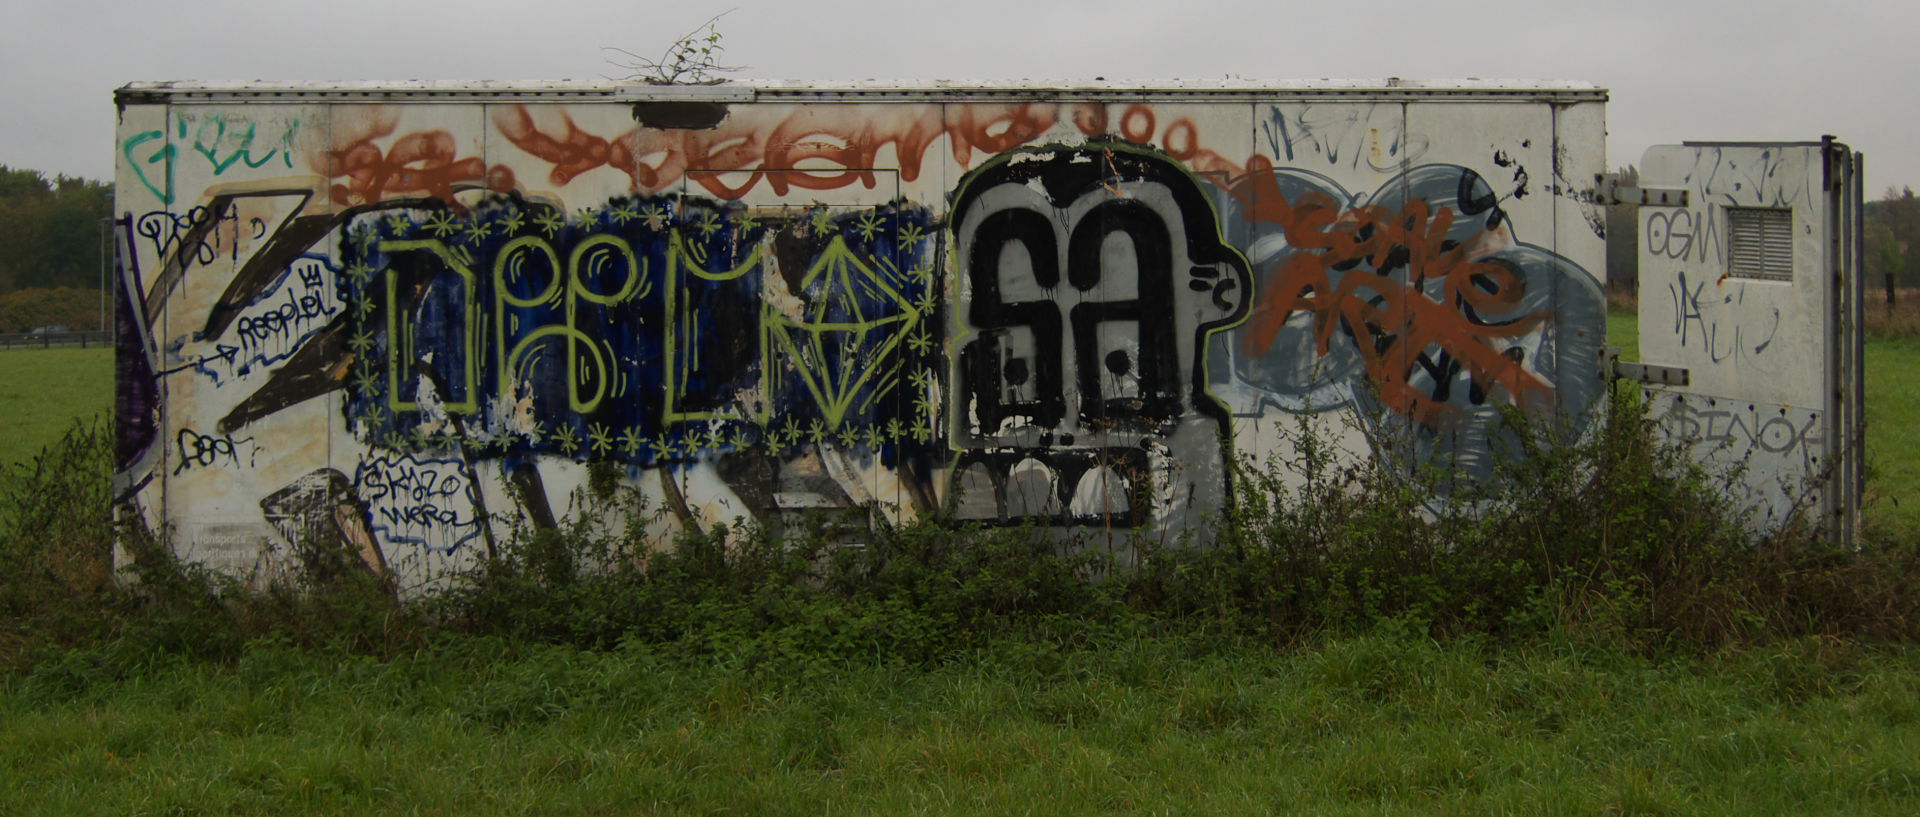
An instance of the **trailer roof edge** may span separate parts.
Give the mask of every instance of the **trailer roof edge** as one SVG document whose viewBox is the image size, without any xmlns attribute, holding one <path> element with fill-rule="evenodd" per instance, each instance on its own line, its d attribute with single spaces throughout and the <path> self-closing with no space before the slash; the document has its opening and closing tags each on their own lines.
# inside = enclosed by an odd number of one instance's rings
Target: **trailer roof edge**
<svg viewBox="0 0 1920 817">
<path fill-rule="evenodd" d="M 564 101 L 688 101 L 747 102 L 759 99 L 790 101 L 942 101 L 1251 99 L 1328 99 L 1493 101 L 1497 100 L 1606 101 L 1608 91 L 1588 83 L 1569 81 L 1464 79 L 1430 80 L 1383 79 L 1105 81 L 1085 80 L 992 82 L 982 81 L 841 81 L 745 80 L 703 85 L 661 85 L 600 81 L 222 81 L 132 82 L 114 91 L 117 104 L 209 101 L 469 102 Z"/>
</svg>

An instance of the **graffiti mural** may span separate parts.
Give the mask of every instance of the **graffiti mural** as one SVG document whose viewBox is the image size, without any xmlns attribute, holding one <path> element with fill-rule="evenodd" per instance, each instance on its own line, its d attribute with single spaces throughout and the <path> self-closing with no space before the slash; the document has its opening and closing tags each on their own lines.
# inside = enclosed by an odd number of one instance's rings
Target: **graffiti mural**
<svg viewBox="0 0 1920 817">
<path fill-rule="evenodd" d="M 1552 132 L 1509 133 L 1491 147 L 1416 127 L 1403 104 L 1260 105 L 1067 99 L 754 103 L 488 103 L 446 108 L 327 100 L 323 92 L 284 116 L 232 104 L 172 128 L 151 99 L 124 115 L 119 228 L 119 492 L 126 514 L 185 539 L 209 530 L 193 558 L 262 581 L 279 571 L 367 570 L 405 591 L 478 564 L 523 530 L 627 512 L 656 532 L 747 523 L 780 526 L 826 510 L 865 511 L 871 523 L 1034 525 L 1066 538 L 1124 535 L 1202 541 L 1232 500 L 1234 462 L 1271 456 L 1283 442 L 1249 421 L 1344 416 L 1380 435 L 1411 433 L 1417 456 L 1477 474 L 1499 450 L 1503 406 L 1578 426 L 1598 398 L 1603 306 L 1592 274 L 1598 244 L 1561 245 L 1549 190 L 1531 181 L 1525 163 L 1554 161 Z M 610 483 L 628 511 L 586 501 Z"/>
<path fill-rule="evenodd" d="M 346 411 L 357 436 L 381 448 L 520 458 L 548 456 L 655 466 L 761 446 L 780 451 L 829 442 L 893 459 L 911 449 L 921 454 L 937 439 L 930 391 L 939 363 L 928 215 L 923 209 L 889 207 L 838 215 L 822 209 L 759 218 L 706 201 L 681 198 L 622 198 L 571 215 L 505 198 L 461 218 L 450 211 L 365 213 L 346 226 L 343 286 L 352 361 Z"/>
<path fill-rule="evenodd" d="M 1355 197 L 1322 175 L 1257 162 L 1228 191 L 1236 245 L 1268 249 L 1255 258 L 1262 270 L 1261 295 L 1237 344 L 1221 343 L 1243 411 L 1313 411 L 1359 406 L 1363 422 L 1391 416 L 1410 420 L 1418 459 L 1482 474 L 1491 466 L 1500 405 L 1516 405 L 1538 417 L 1559 417 L 1577 434 L 1600 391 L 1597 364 L 1604 342 L 1605 302 L 1597 284 L 1579 265 L 1549 250 L 1523 242 L 1492 188 L 1473 170 L 1455 165 L 1422 165 L 1392 178 L 1371 194 Z"/>
<path fill-rule="evenodd" d="M 1047 146 L 1001 156 L 964 180 L 952 206 L 957 277 L 955 382 L 956 478 L 966 518 L 1133 525 L 1192 504 L 1216 509 L 1226 496 L 1225 409 L 1206 393 L 1204 356 L 1208 338 L 1245 315 L 1252 284 L 1245 259 L 1222 239 L 1216 214 L 1197 180 L 1165 157 L 1122 143 L 1097 141 L 1081 147 Z"/>
</svg>

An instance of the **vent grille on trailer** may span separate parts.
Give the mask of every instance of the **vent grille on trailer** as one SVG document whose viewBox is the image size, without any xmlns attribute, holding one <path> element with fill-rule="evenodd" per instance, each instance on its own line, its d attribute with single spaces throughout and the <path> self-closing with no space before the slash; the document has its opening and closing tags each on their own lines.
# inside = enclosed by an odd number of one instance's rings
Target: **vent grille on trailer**
<svg viewBox="0 0 1920 817">
<path fill-rule="evenodd" d="M 1731 277 L 1775 281 L 1791 281 L 1793 276 L 1792 212 L 1789 208 L 1728 208 L 1729 221 L 1728 272 Z"/>
</svg>

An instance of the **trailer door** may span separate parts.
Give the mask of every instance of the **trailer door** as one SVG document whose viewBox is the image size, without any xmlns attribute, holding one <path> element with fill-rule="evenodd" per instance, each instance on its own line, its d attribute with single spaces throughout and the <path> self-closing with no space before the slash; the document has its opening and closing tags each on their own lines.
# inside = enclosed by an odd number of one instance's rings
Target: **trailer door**
<svg viewBox="0 0 1920 817">
<path fill-rule="evenodd" d="M 1639 180 L 1645 203 L 1639 211 L 1639 334 L 1641 357 L 1654 366 L 1636 367 L 1666 436 L 1690 447 L 1753 513 L 1752 525 L 1764 529 L 1795 521 L 1817 525 L 1838 541 L 1851 541 L 1861 500 L 1863 379 L 1860 313 L 1861 157 L 1830 138 L 1808 143 L 1689 143 L 1649 148 L 1642 160 Z"/>
</svg>

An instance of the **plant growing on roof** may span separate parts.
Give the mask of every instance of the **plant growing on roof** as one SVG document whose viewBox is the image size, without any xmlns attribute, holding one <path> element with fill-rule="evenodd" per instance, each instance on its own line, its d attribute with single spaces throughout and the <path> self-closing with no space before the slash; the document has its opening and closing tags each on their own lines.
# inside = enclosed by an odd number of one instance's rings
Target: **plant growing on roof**
<svg viewBox="0 0 1920 817">
<path fill-rule="evenodd" d="M 719 64 L 725 48 L 721 43 L 722 37 L 716 26 L 717 21 L 733 10 L 729 9 L 711 18 L 676 40 L 656 60 L 616 47 L 603 47 L 603 50 L 618 52 L 629 59 L 609 59 L 613 64 L 629 71 L 622 79 L 637 80 L 656 85 L 717 84 L 725 80 L 715 72 L 731 72 L 740 70 L 745 66 L 731 66 Z"/>
</svg>

